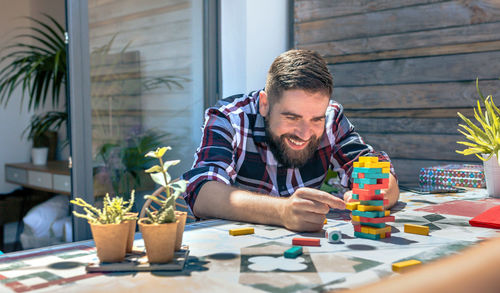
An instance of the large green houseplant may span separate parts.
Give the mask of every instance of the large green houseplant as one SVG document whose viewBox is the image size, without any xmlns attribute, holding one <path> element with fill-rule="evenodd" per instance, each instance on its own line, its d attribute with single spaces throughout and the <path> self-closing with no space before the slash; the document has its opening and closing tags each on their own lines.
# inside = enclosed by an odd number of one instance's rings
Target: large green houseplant
<svg viewBox="0 0 500 293">
<path fill-rule="evenodd" d="M 467 148 L 461 151 L 456 152 L 465 155 L 471 155 L 473 154 L 484 162 L 487 189 L 490 196 L 500 197 L 500 109 L 494 104 L 492 95 L 489 95 L 485 98 L 479 88 L 478 81 L 476 79 L 476 87 L 480 98 L 477 102 L 477 108 L 474 108 L 474 117 L 480 126 L 475 125 L 472 121 L 459 112 L 457 114 L 466 124 L 459 124 L 460 129 L 458 131 L 463 134 L 468 141 L 457 141 L 458 144 L 467 146 Z M 481 101 L 484 105 L 484 113 L 481 105 Z"/>
</svg>

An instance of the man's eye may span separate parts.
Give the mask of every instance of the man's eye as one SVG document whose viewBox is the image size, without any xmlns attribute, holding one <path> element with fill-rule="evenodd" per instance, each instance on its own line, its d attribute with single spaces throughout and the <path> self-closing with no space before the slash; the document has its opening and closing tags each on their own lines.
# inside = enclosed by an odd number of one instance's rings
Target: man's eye
<svg viewBox="0 0 500 293">
<path fill-rule="evenodd" d="M 287 116 L 285 117 L 289 120 L 295 121 L 299 119 L 298 117 L 294 116 Z"/>
</svg>

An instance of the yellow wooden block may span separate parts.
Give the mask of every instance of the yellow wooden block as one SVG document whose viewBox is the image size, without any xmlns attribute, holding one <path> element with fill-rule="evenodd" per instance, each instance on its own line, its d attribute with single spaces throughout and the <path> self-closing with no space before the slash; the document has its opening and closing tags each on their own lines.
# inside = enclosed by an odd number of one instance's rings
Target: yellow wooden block
<svg viewBox="0 0 500 293">
<path fill-rule="evenodd" d="M 327 224 L 327 223 L 328 222 L 326 218 L 323 223 L 324 225 Z"/>
<path fill-rule="evenodd" d="M 360 222 L 360 217 L 358 216 L 352 216 L 352 221 Z"/>
<path fill-rule="evenodd" d="M 357 207 L 358 210 L 361 211 L 384 211 L 384 206 L 377 206 L 363 205 L 359 204 Z"/>
<path fill-rule="evenodd" d="M 379 228 L 367 226 L 361 226 L 361 232 L 371 234 L 383 234 L 385 237 L 385 233 L 390 232 L 391 232 L 391 226 L 387 226 L 382 228 Z"/>
<path fill-rule="evenodd" d="M 231 229 L 229 230 L 229 234 L 235 236 L 241 235 L 254 234 L 254 228 L 244 227 L 246 228 L 241 228 Z"/>
<path fill-rule="evenodd" d="M 358 208 L 359 202 L 350 202 L 346 204 L 346 209 L 350 210 L 353 211 L 351 210 L 356 210 Z"/>
<path fill-rule="evenodd" d="M 387 168 L 382 168 L 382 173 L 389 173 L 390 172 L 390 168 L 389 167 Z"/>
<path fill-rule="evenodd" d="M 429 235 L 429 228 L 428 226 L 424 226 L 412 224 L 405 224 L 404 227 L 404 231 L 405 233 L 409 233 L 423 235 Z"/>
<path fill-rule="evenodd" d="M 361 156 L 358 161 L 361 163 L 377 163 L 378 161 L 378 157 L 366 156 Z"/>
<path fill-rule="evenodd" d="M 358 162 L 355 162 L 354 161 L 353 166 L 357 168 L 360 167 L 364 167 L 365 164 L 363 163 Z"/>
<path fill-rule="evenodd" d="M 384 215 L 386 216 L 390 216 L 390 210 L 385 210 Z"/>
<path fill-rule="evenodd" d="M 390 168 L 390 162 L 378 162 L 374 163 L 370 162 L 369 163 L 365 163 L 365 167 L 370 168 Z"/>
<path fill-rule="evenodd" d="M 407 260 L 409 261 L 405 261 L 394 263 L 392 265 L 392 269 L 394 272 L 398 272 L 400 273 L 410 270 L 408 269 L 412 269 L 416 266 L 421 264 L 421 261 L 415 260 Z"/>
</svg>

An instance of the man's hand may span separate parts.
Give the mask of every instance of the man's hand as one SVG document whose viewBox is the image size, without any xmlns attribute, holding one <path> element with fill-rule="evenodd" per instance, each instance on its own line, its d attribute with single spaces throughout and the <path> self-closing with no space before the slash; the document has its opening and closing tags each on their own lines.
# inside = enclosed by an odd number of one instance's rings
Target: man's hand
<svg viewBox="0 0 500 293">
<path fill-rule="evenodd" d="M 294 194 L 288 198 L 287 198 L 282 210 L 281 215 L 283 225 L 288 229 L 298 231 L 319 231 L 323 226 L 324 219 L 330 208 L 345 209 L 345 204 L 343 201 L 328 193 L 315 189 L 303 187 L 296 190 Z"/>
</svg>

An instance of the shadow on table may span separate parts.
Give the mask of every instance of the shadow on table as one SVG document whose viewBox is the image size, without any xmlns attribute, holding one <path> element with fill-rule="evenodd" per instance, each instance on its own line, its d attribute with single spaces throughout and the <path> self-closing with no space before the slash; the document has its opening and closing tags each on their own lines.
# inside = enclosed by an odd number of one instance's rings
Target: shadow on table
<svg viewBox="0 0 500 293">
<path fill-rule="evenodd" d="M 190 276 L 192 272 L 196 271 L 198 272 L 202 271 L 206 271 L 209 269 L 205 265 L 209 263 L 209 261 L 201 260 L 197 257 L 191 256 L 189 256 L 187 260 L 183 270 L 181 271 L 154 271 L 150 274 L 161 277 L 178 276 Z"/>
</svg>

